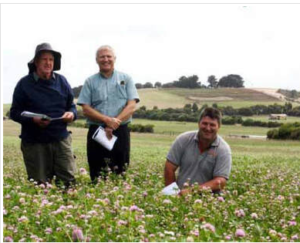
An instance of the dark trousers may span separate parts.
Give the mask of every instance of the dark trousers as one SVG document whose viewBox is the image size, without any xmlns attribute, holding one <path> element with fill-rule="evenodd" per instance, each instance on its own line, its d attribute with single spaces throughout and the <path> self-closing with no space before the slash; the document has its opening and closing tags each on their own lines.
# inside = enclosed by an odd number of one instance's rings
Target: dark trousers
<svg viewBox="0 0 300 243">
<path fill-rule="evenodd" d="M 114 145 L 113 149 L 110 151 L 105 148 L 93 139 L 92 138 L 93 135 L 98 128 L 98 125 L 91 125 L 88 132 L 87 139 L 87 153 L 91 180 L 94 181 L 100 176 L 106 176 L 108 171 L 108 166 L 111 170 L 111 171 L 117 174 L 120 174 L 125 171 L 129 164 L 130 150 L 130 133 L 129 129 L 127 125 L 123 125 L 113 132 L 114 135 L 117 136 L 117 140 Z"/>
</svg>

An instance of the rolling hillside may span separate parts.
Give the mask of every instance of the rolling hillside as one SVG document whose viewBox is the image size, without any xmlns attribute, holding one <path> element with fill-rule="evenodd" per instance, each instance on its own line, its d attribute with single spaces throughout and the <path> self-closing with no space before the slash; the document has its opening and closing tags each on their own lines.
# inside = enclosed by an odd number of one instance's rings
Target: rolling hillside
<svg viewBox="0 0 300 243">
<path fill-rule="evenodd" d="M 141 100 L 139 106 L 145 106 L 151 110 L 155 105 L 159 108 L 179 108 L 184 106 L 185 104 L 194 103 L 194 102 L 201 106 L 205 104 L 211 105 L 216 102 L 220 106 L 232 106 L 235 108 L 245 107 L 260 104 L 268 105 L 276 103 L 281 104 L 285 103 L 284 99 L 281 99 L 269 94 L 252 89 L 241 88 L 237 89 L 233 88 L 225 88 L 221 89 L 140 89 L 138 90 Z"/>
<path fill-rule="evenodd" d="M 268 93 L 266 90 L 254 89 L 240 88 L 204 89 L 186 89 L 173 88 L 169 89 L 139 89 L 138 92 L 140 96 L 140 100 L 139 107 L 146 106 L 149 110 L 156 106 L 161 109 L 164 108 L 182 108 L 186 104 L 197 103 L 199 107 L 205 104 L 211 105 L 216 103 L 220 106 L 231 106 L 235 108 L 245 107 L 259 104 L 268 105 L 276 103 L 280 104 L 284 104 L 285 102 L 283 95 L 277 95 L 275 89 L 268 89 Z M 3 115 L 5 116 L 10 107 L 10 104 L 3 104 Z M 298 106 L 300 105 L 294 102 L 293 106 Z M 82 109 L 79 106 L 78 109 Z"/>
</svg>

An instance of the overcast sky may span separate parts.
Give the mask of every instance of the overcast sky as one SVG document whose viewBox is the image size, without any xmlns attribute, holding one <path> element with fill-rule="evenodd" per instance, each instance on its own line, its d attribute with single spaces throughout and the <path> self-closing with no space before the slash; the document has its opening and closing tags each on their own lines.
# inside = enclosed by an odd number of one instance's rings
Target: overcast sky
<svg viewBox="0 0 300 243">
<path fill-rule="evenodd" d="M 11 103 L 14 87 L 20 79 L 28 73 L 27 64 L 33 57 L 36 45 L 45 42 L 49 42 L 53 48 L 62 53 L 62 67 L 59 73 L 65 75 L 72 87 L 82 85 L 87 77 L 97 72 L 98 68 L 95 62 L 95 51 L 100 45 L 109 44 L 114 48 L 117 56 L 116 69 L 123 71 L 131 75 L 136 83 L 154 82 L 158 81 L 164 83 L 177 80 L 182 76 L 198 75 L 200 83 L 207 85 L 207 77 L 214 74 L 218 79 L 229 74 L 239 74 L 244 78 L 245 86 L 250 88 L 258 87 L 292 89 L 300 90 L 300 33 L 299 29 L 300 17 L 300 5 L 294 4 L 210 4 L 72 4 L 7 4 L 1 6 L 1 78 L 3 103 Z"/>
</svg>

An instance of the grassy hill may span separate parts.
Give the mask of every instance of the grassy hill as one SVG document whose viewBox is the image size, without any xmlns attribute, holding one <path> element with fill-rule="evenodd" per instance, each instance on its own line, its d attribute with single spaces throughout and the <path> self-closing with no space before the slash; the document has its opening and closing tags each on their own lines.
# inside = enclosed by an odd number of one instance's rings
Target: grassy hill
<svg viewBox="0 0 300 243">
<path fill-rule="evenodd" d="M 156 106 L 161 109 L 166 108 L 182 108 L 186 104 L 197 103 L 199 107 L 205 104 L 210 105 L 216 103 L 220 106 L 231 106 L 235 108 L 247 107 L 259 104 L 266 105 L 270 105 L 275 103 L 279 104 L 283 104 L 286 102 L 283 100 L 252 89 L 242 88 L 231 88 L 209 89 L 189 89 L 172 88 L 168 89 L 139 89 L 138 91 L 140 98 L 141 102 L 139 103 L 139 107 L 146 106 L 149 110 Z M 10 107 L 10 104 L 3 104 L 3 115 L 5 116 Z M 298 106 L 300 105 L 294 102 L 293 106 Z M 79 111 L 82 108 L 78 106 Z"/>
<path fill-rule="evenodd" d="M 140 96 L 141 101 L 139 105 L 141 106 L 145 106 L 151 110 L 155 105 L 159 108 L 179 108 L 184 106 L 185 104 L 194 103 L 194 102 L 201 106 L 205 104 L 211 105 L 216 102 L 220 106 L 232 106 L 235 108 L 246 107 L 258 104 L 268 105 L 276 103 L 280 104 L 284 104 L 285 102 L 275 97 L 250 89 L 242 88 L 238 89 L 232 88 L 208 89 L 183 89 L 173 88 L 171 89 L 139 89 L 138 92 Z"/>
</svg>

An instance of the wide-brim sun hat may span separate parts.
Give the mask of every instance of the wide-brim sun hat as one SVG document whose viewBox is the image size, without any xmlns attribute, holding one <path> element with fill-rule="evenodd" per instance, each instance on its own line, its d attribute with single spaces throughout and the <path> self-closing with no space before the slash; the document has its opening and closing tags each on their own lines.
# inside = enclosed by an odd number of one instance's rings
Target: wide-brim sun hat
<svg viewBox="0 0 300 243">
<path fill-rule="evenodd" d="M 29 73 L 31 73 L 35 71 L 36 69 L 35 63 L 34 63 L 36 58 L 39 53 L 43 51 L 47 51 L 52 53 L 54 57 L 54 62 L 53 71 L 58 70 L 60 70 L 61 64 L 61 53 L 54 50 L 53 49 L 49 43 L 42 43 L 36 47 L 34 58 L 28 63 Z"/>
</svg>

